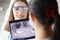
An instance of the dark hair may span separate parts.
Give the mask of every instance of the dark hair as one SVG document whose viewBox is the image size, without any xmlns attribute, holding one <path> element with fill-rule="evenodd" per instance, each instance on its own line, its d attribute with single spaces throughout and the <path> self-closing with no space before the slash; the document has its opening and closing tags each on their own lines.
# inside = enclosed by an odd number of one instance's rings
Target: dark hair
<svg viewBox="0 0 60 40">
<path fill-rule="evenodd" d="M 55 25 L 54 28 L 54 32 L 53 39 L 56 40 L 60 40 L 60 14 L 56 19 Z"/>
<path fill-rule="evenodd" d="M 53 23 L 55 23 L 54 36 L 57 35 L 58 32 L 59 32 L 60 29 L 59 26 L 60 26 L 59 24 L 59 19 L 60 19 L 60 17 L 59 17 L 59 13 L 58 13 L 58 5 L 56 0 L 31 0 L 29 4 L 29 11 L 35 15 L 36 18 L 41 23 L 44 25 L 48 24 L 48 25 L 52 25 Z M 59 28 L 59 29 L 58 28 Z M 56 32 L 57 32 L 57 33 Z M 56 36 L 57 37 L 57 36 Z M 55 38 L 55 37 L 54 37 Z"/>
</svg>

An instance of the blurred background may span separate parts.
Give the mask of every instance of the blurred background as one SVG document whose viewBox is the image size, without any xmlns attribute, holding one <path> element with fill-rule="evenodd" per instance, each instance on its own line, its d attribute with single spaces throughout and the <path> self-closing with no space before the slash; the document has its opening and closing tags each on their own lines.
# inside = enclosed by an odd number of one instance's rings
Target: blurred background
<svg viewBox="0 0 60 40">
<path fill-rule="evenodd" d="M 10 0 L 0 0 L 0 31 L 5 17 L 6 12 L 10 2 Z"/>
<path fill-rule="evenodd" d="M 5 15 L 9 5 L 10 1 L 11 0 L 0 0 L 0 31 L 2 26 L 2 25 L 4 21 Z M 59 10 L 59 14 L 60 12 L 60 0 L 57 0 L 58 4 L 59 9 L 58 7 Z M 26 0 L 28 1 L 30 0 Z"/>
</svg>

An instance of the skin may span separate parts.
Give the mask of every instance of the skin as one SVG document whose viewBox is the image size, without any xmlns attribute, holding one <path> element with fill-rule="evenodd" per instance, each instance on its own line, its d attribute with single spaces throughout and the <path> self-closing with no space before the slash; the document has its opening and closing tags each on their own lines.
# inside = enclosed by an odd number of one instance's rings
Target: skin
<svg viewBox="0 0 60 40">
<path fill-rule="evenodd" d="M 23 10 L 22 8 L 13 8 L 13 13 L 15 21 L 16 20 L 25 19 L 27 16 L 27 12 L 28 10 L 27 9 Z M 25 3 L 21 1 L 17 1 L 14 5 L 14 7 L 19 6 L 26 6 L 26 4 Z"/>
</svg>

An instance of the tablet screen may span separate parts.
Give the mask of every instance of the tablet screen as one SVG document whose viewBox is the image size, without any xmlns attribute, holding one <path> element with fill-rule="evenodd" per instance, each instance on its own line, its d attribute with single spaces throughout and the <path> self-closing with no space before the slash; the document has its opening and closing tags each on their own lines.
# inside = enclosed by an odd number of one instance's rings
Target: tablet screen
<svg viewBox="0 0 60 40">
<path fill-rule="evenodd" d="M 11 21 L 9 22 L 11 35 L 12 37 L 12 39 L 17 39 L 28 38 L 26 39 L 30 38 L 34 38 L 35 35 L 34 30 L 34 29 L 30 24 L 28 19 L 22 19 L 24 20 L 19 20 Z"/>
</svg>

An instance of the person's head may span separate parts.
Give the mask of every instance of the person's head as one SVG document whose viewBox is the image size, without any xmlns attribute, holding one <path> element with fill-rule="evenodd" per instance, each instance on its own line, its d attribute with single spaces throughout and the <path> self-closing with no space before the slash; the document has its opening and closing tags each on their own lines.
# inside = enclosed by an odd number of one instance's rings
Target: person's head
<svg viewBox="0 0 60 40">
<path fill-rule="evenodd" d="M 13 4 L 12 9 L 12 13 L 15 20 L 24 19 L 28 18 L 27 17 L 28 9 L 28 5 L 26 0 L 18 0 Z"/>
<path fill-rule="evenodd" d="M 28 18 L 28 4 L 26 0 L 16 0 L 12 3 L 11 1 L 9 7 L 6 13 L 5 20 L 2 26 L 3 26 L 3 29 L 8 30 L 10 30 L 9 25 L 9 21 L 16 20 L 24 19 Z M 4 29 L 4 27 L 5 27 L 5 28 Z"/>
<path fill-rule="evenodd" d="M 26 19 L 27 17 L 28 9 L 28 5 L 26 1 L 27 0 L 20 0 L 16 1 L 12 7 L 12 12 L 15 20 L 22 19 Z"/>
<path fill-rule="evenodd" d="M 29 12 L 29 17 L 33 24 L 36 25 L 37 24 L 37 25 L 41 24 L 45 26 L 51 25 L 50 26 L 54 23 L 55 23 L 54 30 L 54 40 L 55 38 L 55 37 L 60 38 L 58 37 L 57 36 L 57 35 L 60 36 L 59 34 L 60 30 L 59 32 L 60 28 L 60 22 L 59 21 L 60 19 L 58 11 L 58 5 L 56 0 L 31 0 L 29 4 L 29 10 L 30 14 Z M 36 23 L 40 23 L 38 24 Z M 47 28 L 48 28 L 48 27 L 47 26 Z M 55 35 L 56 35 L 56 36 L 55 36 Z"/>
<path fill-rule="evenodd" d="M 54 23 L 56 18 L 58 15 L 58 6 L 56 0 L 31 0 L 29 4 L 29 8 L 30 14 L 29 12 L 29 17 L 31 20 L 33 24 L 34 20 L 36 20 L 43 25 L 50 25 Z"/>
</svg>

